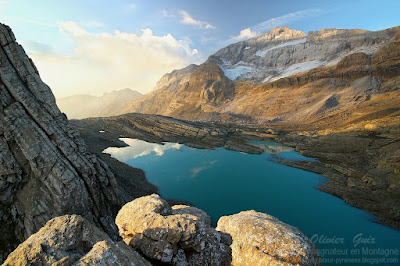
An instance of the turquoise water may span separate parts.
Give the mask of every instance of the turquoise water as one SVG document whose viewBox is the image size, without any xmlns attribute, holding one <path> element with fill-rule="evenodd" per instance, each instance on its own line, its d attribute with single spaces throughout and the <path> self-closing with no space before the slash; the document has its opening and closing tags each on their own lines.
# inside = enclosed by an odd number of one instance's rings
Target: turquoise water
<svg viewBox="0 0 400 266">
<path fill-rule="evenodd" d="M 267 151 L 260 155 L 248 154 L 223 149 L 209 150 L 195 149 L 177 143 L 154 144 L 138 140 L 122 139 L 131 146 L 122 148 L 109 148 L 104 151 L 111 154 L 114 158 L 144 170 L 149 181 L 159 187 L 161 195 L 165 198 L 173 198 L 190 202 L 210 214 L 214 227 L 219 217 L 252 209 L 272 215 L 285 222 L 297 227 L 311 239 L 318 246 L 324 265 L 399 265 L 400 231 L 372 222 L 377 218 L 364 211 L 349 206 L 342 200 L 329 194 L 316 190 L 315 187 L 328 180 L 324 177 L 314 173 L 276 163 L 276 158 L 284 158 L 288 160 L 315 160 L 301 155 L 289 148 L 279 144 L 267 142 L 252 142 Z"/>
</svg>

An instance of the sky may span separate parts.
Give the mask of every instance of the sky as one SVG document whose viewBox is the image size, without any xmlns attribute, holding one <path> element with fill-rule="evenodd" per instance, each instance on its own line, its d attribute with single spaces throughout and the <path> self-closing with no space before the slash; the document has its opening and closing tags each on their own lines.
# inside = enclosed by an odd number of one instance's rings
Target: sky
<svg viewBox="0 0 400 266">
<path fill-rule="evenodd" d="M 18 42 L 22 45 L 37 67 L 42 78 L 52 89 L 57 99 L 78 94 L 89 94 L 99 96 L 107 92 L 128 88 L 144 93 L 151 91 L 159 79 L 165 74 L 193 63 L 199 64 L 205 61 L 209 55 L 230 44 L 260 35 L 275 27 L 285 26 L 306 32 L 329 28 L 358 28 L 376 31 L 400 25 L 400 0 L 358 0 L 315 1 L 285 0 L 274 1 L 266 0 L 123 0 L 64 0 L 60 1 L 48 0 L 0 0 L 0 22 L 9 25 L 13 30 Z"/>
</svg>

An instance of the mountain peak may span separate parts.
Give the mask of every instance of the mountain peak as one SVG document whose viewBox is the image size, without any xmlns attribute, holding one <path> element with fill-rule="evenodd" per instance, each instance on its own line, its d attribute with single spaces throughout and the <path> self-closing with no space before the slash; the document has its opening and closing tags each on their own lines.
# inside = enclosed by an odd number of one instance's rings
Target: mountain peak
<svg viewBox="0 0 400 266">
<path fill-rule="evenodd" d="M 113 96 L 124 95 L 124 96 L 129 95 L 137 95 L 141 96 L 142 94 L 136 90 L 133 90 L 129 88 L 123 88 L 125 89 L 115 90 L 108 92 L 104 93 L 101 97 Z"/>
<path fill-rule="evenodd" d="M 281 40 L 286 40 L 304 38 L 307 36 L 304 32 L 297 30 L 291 29 L 287 27 L 278 27 L 272 29 L 266 33 L 258 37 L 254 38 L 257 41 L 264 40 L 262 41 Z"/>
</svg>

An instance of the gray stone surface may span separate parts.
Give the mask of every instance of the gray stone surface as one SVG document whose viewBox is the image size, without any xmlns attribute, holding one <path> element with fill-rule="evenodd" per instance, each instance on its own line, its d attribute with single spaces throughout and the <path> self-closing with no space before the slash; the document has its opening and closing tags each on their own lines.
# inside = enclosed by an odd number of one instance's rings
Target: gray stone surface
<svg viewBox="0 0 400 266">
<path fill-rule="evenodd" d="M 175 208 L 171 208 L 168 203 L 155 194 L 136 199 L 123 207 L 118 214 L 116 219 L 116 223 L 120 230 L 120 234 L 126 243 L 143 253 L 146 257 L 175 265 L 230 265 L 231 260 L 230 237 L 210 227 L 209 222 L 209 217 L 202 211 L 196 208 L 179 205 Z"/>
<path fill-rule="evenodd" d="M 286 224 L 274 217 L 263 213 L 253 211 L 243 211 L 237 214 L 221 217 L 218 222 L 217 230 L 232 235 L 232 265 L 319 265 L 321 264 L 317 248 L 301 231 L 294 227 Z"/>
<path fill-rule="evenodd" d="M 112 219 L 122 204 L 115 179 L 107 165 L 89 152 L 80 136 L 69 124 L 64 114 L 59 111 L 50 88 L 42 81 L 36 68 L 21 46 L 17 43 L 11 29 L 7 26 L 0 23 L 0 178 L 0 256 L 0 261 L 21 242 L 37 231 L 51 218 L 69 213 L 80 214 L 92 222 L 103 228 L 109 235 L 116 235 L 116 229 Z"/>
<path fill-rule="evenodd" d="M 107 234 L 79 215 L 65 215 L 51 220 L 42 228 L 36 233 L 31 236 L 9 255 L 3 265 L 151 265 L 150 263 L 131 248 L 127 246 L 124 242 L 114 243 Z"/>
</svg>

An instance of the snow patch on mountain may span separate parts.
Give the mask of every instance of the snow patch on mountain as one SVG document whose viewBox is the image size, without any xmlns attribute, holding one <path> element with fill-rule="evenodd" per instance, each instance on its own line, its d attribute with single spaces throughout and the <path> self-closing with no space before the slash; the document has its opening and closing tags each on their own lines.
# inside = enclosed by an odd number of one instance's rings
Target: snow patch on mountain
<svg viewBox="0 0 400 266">
<path fill-rule="evenodd" d="M 232 80 L 236 80 L 239 77 L 250 72 L 254 72 L 254 68 L 249 66 L 237 66 L 229 69 L 226 68 L 222 70 L 224 71 L 224 72 L 227 77 Z"/>
<path fill-rule="evenodd" d="M 223 65 L 220 65 L 220 66 L 224 73 L 228 78 L 232 80 L 236 80 L 239 77 L 250 72 L 254 72 L 255 68 L 252 66 L 242 61 L 240 61 L 234 65 L 230 64 L 232 63 L 223 59 Z"/>
<path fill-rule="evenodd" d="M 269 51 L 280 48 L 289 46 L 293 46 L 299 44 L 305 43 L 306 42 L 306 38 L 302 38 L 304 39 L 292 40 L 294 41 L 285 42 L 267 49 L 259 51 L 256 52 L 255 55 L 260 57 L 264 57 Z"/>
<path fill-rule="evenodd" d="M 322 66 L 327 62 L 318 60 L 313 60 L 311 61 L 310 61 L 294 64 L 284 69 L 281 69 L 284 71 L 279 75 L 274 77 L 266 81 L 274 81 L 284 77 L 290 76 L 290 75 L 306 71 Z"/>
<path fill-rule="evenodd" d="M 310 70 L 314 68 L 322 66 L 326 64 L 326 61 L 314 60 L 304 62 L 291 65 L 285 68 L 275 68 L 273 67 L 258 69 L 254 66 L 242 61 L 240 61 L 233 65 L 230 62 L 223 59 L 223 64 L 220 66 L 224 73 L 229 79 L 234 80 L 238 79 L 239 77 L 244 78 L 253 75 L 257 73 L 257 75 L 263 77 L 262 83 L 271 82 L 290 75 Z"/>
</svg>

